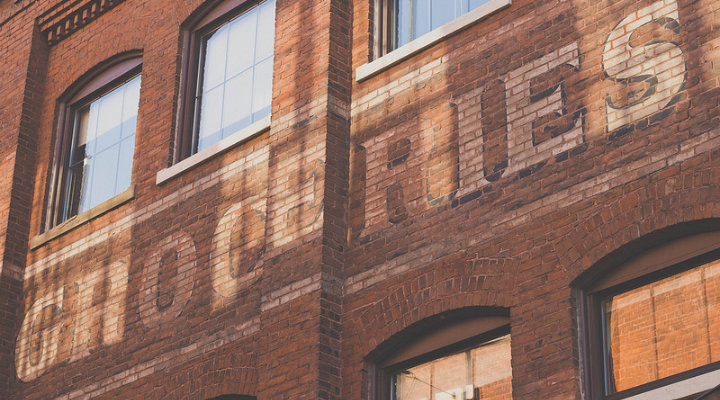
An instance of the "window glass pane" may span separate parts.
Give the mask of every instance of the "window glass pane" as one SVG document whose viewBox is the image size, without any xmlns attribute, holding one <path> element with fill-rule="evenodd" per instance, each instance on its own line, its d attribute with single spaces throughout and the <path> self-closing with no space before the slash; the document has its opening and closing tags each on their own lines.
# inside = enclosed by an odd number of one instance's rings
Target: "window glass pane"
<svg viewBox="0 0 720 400">
<path fill-rule="evenodd" d="M 411 21 L 412 9 L 411 0 L 398 0 L 396 11 L 396 24 L 397 28 L 396 37 L 396 47 L 399 47 L 407 43 L 412 40 L 412 34 Z"/>
<path fill-rule="evenodd" d="M 138 76 L 125 85 L 125 89 L 122 124 L 122 137 L 126 138 L 130 136 L 134 136 L 136 130 L 139 101 L 140 87 L 140 77 Z"/>
<path fill-rule="evenodd" d="M 219 86 L 205 94 L 201 100 L 200 122 L 198 146 L 198 151 L 207 147 L 207 146 L 220 140 L 222 136 L 222 128 L 221 124 L 224 86 Z"/>
<path fill-rule="evenodd" d="M 254 79 L 252 108 L 253 114 L 253 121 L 256 121 L 270 114 L 270 109 L 272 97 L 273 62 L 273 58 L 270 58 L 261 63 L 256 66 Z"/>
<path fill-rule="evenodd" d="M 120 147 L 119 157 L 117 171 L 117 180 L 115 188 L 115 195 L 123 192 L 129 188 L 131 184 L 131 176 L 133 159 L 135 142 L 135 138 L 134 135 L 121 142 Z"/>
<path fill-rule="evenodd" d="M 90 108 L 86 108 L 78 112 L 78 125 L 76 137 L 76 146 L 82 146 L 86 144 L 89 136 L 94 139 L 97 122 L 97 106 Z"/>
<path fill-rule="evenodd" d="M 433 399 L 442 400 L 447 400 L 467 398 L 472 398 L 472 387 L 470 379 L 472 366 L 469 351 L 439 359 L 433 363 Z M 468 397 L 462 395 L 470 393 Z"/>
<path fill-rule="evenodd" d="M 708 300 L 707 306 L 709 326 L 708 331 L 717 333 L 710 335 L 710 340 L 711 360 L 716 361 L 720 360 L 720 334 L 717 334 L 720 330 L 720 260 L 705 266 L 705 282 L 706 296 Z"/>
<path fill-rule="evenodd" d="M 250 68 L 253 64 L 255 49 L 257 22 L 257 14 L 256 10 L 251 10 L 229 23 L 228 56 L 226 78 L 229 79 Z"/>
<path fill-rule="evenodd" d="M 509 335 L 490 342 L 471 351 L 473 362 L 473 386 L 478 389 L 480 395 L 479 399 L 502 399 L 511 398 L 512 388 L 512 375 L 511 358 L 510 337 Z"/>
<path fill-rule="evenodd" d="M 609 378 L 609 392 L 620 391 L 679 373 L 720 360 L 720 353 L 711 346 L 719 342 L 720 334 L 716 322 L 711 322 L 710 317 L 717 314 L 717 297 L 710 297 L 710 293 L 717 290 L 720 260 L 705 265 L 609 298 L 604 304 L 605 322 L 605 340 L 609 348 L 608 370 Z"/>
<path fill-rule="evenodd" d="M 141 78 L 138 76 L 92 102 L 89 106 L 78 111 L 76 115 L 78 121 L 75 133 L 75 146 L 72 150 L 71 163 L 68 167 L 68 179 L 66 207 L 69 216 L 85 211 L 115 196 L 129 187 L 131 174 Z M 123 144 L 121 157 L 121 139 Z"/>
<path fill-rule="evenodd" d="M 481 5 L 486 3 L 490 1 L 491 0 L 469 0 L 469 9 L 472 10 L 480 6 Z"/>
<path fill-rule="evenodd" d="M 460 15 L 459 11 L 456 15 L 455 5 L 453 1 L 445 0 L 431 0 L 431 29 L 435 29 L 447 23 L 452 21 L 455 17 Z"/>
<path fill-rule="evenodd" d="M 91 207 L 99 204 L 113 197 L 115 193 L 117 174 L 117 170 L 120 146 L 117 144 L 106 149 L 95 156 L 91 161 L 93 168 L 89 190 L 84 190 L 82 195 L 89 195 L 88 201 Z"/>
<path fill-rule="evenodd" d="M 428 400 L 473 399 L 477 393 L 479 399 L 512 399 L 511 381 L 512 377 L 510 347 L 510 336 L 507 335 L 482 344 L 472 349 L 440 358 L 402 371 L 393 376 L 393 400 Z"/>
<path fill-rule="evenodd" d="M 236 132 L 251 123 L 251 100 L 253 71 L 250 69 L 230 80 L 226 85 L 223 107 L 223 138 L 228 136 Z"/>
<path fill-rule="evenodd" d="M 121 129 L 124 88 L 123 87 L 114 90 L 96 101 L 99 106 L 97 127 L 97 131 L 95 135 L 96 145 L 89 147 L 94 147 L 96 152 L 99 152 L 118 142 L 121 136 Z"/>
<path fill-rule="evenodd" d="M 257 63 L 273 55 L 274 49 L 275 25 L 275 0 L 271 0 L 262 4 L 259 9 L 257 40 L 255 59 Z"/>
<path fill-rule="evenodd" d="M 226 58 L 228 39 L 228 35 L 229 27 L 226 25 L 219 29 L 206 40 L 204 72 L 203 79 L 203 93 L 211 90 L 225 81 Z"/>
<path fill-rule="evenodd" d="M 426 400 L 431 398 L 432 394 L 432 388 L 429 384 L 432 380 L 432 363 L 428 363 L 412 368 L 408 369 L 406 373 L 397 374 L 395 378 L 395 391 L 397 400 Z"/>
<path fill-rule="evenodd" d="M 412 6 L 412 10 L 411 23 L 413 35 L 412 39 L 419 37 L 431 30 L 430 0 L 411 0 Z"/>
<path fill-rule="evenodd" d="M 79 207 L 77 211 L 72 210 L 72 214 L 76 214 L 88 210 L 92 208 L 90 196 L 90 192 L 92 188 L 92 179 L 95 165 L 90 158 L 86 158 L 84 163 L 81 163 L 79 167 L 80 176 L 76 178 L 77 183 L 82 182 L 79 186 L 72 188 L 76 190 L 75 194 L 71 192 L 71 196 L 75 198 L 79 198 Z"/>
</svg>

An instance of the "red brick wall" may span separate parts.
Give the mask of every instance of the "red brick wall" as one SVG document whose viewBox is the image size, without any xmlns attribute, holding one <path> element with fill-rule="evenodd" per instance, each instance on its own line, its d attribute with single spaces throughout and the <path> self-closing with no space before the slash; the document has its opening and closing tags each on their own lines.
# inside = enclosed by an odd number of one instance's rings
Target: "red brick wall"
<svg viewBox="0 0 720 400">
<path fill-rule="evenodd" d="M 372 59 L 371 0 L 278 0 L 271 130 L 157 186 L 156 173 L 171 164 L 181 71 L 181 24 L 212 1 L 131 0 L 97 3 L 97 13 L 57 28 L 73 2 L 23 0 L 0 4 L 1 79 L 0 208 L 0 398 L 209 398 L 231 392 L 265 399 L 368 398 L 366 358 L 379 344 L 422 319 L 467 306 L 503 307 L 510 311 L 514 399 L 578 398 L 582 392 L 575 301 L 569 283 L 614 250 L 661 229 L 695 221 L 715 221 L 720 215 L 720 152 L 717 12 L 720 1 L 522 0 L 367 80 L 355 82 L 355 69 Z M 32 250 L 28 241 L 42 232 L 55 132 L 56 101 L 73 83 L 116 54 L 139 50 L 144 56 L 133 176 L 135 199 Z M 650 74 L 650 78 L 627 85 L 616 80 Z"/>
</svg>

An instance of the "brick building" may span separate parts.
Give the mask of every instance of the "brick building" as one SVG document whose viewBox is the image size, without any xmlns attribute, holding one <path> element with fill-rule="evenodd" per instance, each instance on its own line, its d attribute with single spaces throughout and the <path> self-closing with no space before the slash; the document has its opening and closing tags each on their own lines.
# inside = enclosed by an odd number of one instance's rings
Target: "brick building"
<svg viewBox="0 0 720 400">
<path fill-rule="evenodd" d="M 467 399 L 695 399 L 720 382 L 720 3 L 713 0 L 0 0 L 0 94 L 0 255 L 0 399 L 357 399 L 378 400 Z"/>
</svg>

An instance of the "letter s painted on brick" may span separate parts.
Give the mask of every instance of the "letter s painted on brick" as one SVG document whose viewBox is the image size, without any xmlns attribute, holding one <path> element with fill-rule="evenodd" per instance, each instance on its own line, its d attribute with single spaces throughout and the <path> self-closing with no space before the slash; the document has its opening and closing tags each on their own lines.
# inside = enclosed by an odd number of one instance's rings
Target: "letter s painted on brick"
<svg viewBox="0 0 720 400">
<path fill-rule="evenodd" d="M 602 57 L 602 63 L 606 77 L 614 81 L 614 96 L 608 92 L 606 99 L 607 130 L 615 135 L 621 135 L 637 128 L 641 129 L 656 122 L 673 112 L 673 106 L 680 98 L 686 84 L 686 67 L 682 50 L 673 39 L 680 31 L 678 7 L 677 1 L 658 1 L 627 16 L 616 25 L 605 41 Z"/>
</svg>

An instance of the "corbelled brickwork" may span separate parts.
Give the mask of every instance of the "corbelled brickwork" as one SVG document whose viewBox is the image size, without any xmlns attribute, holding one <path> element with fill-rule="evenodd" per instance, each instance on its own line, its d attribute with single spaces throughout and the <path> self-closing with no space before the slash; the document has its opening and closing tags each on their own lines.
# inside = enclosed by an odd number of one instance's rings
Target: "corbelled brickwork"
<svg viewBox="0 0 720 400">
<path fill-rule="evenodd" d="M 0 399 L 207 399 L 230 393 L 263 399 L 374 399 L 372 357 L 425 319 L 467 307 L 507 311 L 510 317 L 513 399 L 587 399 L 578 320 L 578 296 L 571 283 L 618 250 L 655 244 L 660 230 L 663 240 L 720 228 L 720 0 L 520 0 L 358 83 L 354 70 L 373 60 L 375 0 L 277 0 L 271 128 L 158 185 L 156 174 L 171 165 L 176 140 L 185 33 L 194 18 L 219 2 L 214 0 L 23 0 L 0 2 L 1 61 L 0 166 Z M 31 248 L 31 239 L 44 232 L 57 136 L 58 101 L 110 59 L 130 53 L 142 54 L 142 80 L 132 179 L 135 197 L 103 214 Z"/>
</svg>

